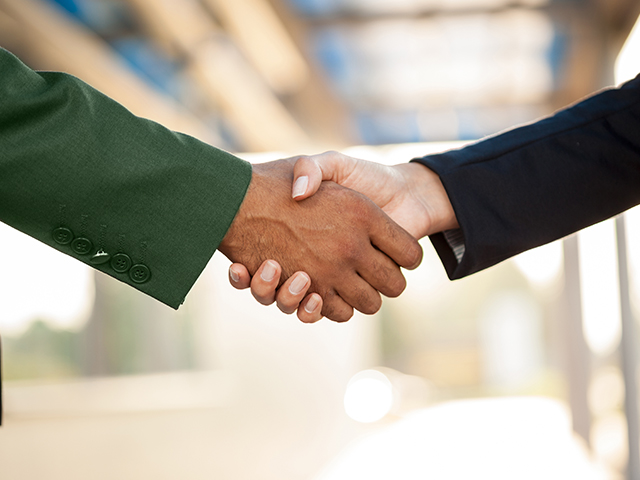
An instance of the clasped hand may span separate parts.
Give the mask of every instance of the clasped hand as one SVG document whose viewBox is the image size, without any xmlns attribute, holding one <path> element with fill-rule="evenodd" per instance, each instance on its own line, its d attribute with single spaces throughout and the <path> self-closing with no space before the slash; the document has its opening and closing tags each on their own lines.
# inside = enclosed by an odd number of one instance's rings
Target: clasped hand
<svg viewBox="0 0 640 480">
<path fill-rule="evenodd" d="M 279 291 L 284 293 L 279 302 L 282 310 L 292 314 L 300 300 L 292 309 L 286 302 L 286 292 L 297 292 L 294 296 L 307 295 L 305 306 L 310 302 L 317 304 L 309 316 L 304 308 L 299 313 L 303 321 L 315 321 L 322 315 L 336 321 L 346 321 L 352 316 L 354 308 L 364 313 L 373 314 L 381 307 L 381 294 L 392 297 L 398 296 L 407 286 L 399 266 L 411 269 L 418 266 L 422 258 L 422 250 L 416 239 L 385 214 L 373 201 L 362 194 L 332 181 L 313 180 L 303 194 L 292 197 L 295 158 L 254 165 L 252 180 L 244 200 L 231 226 L 219 247 L 220 251 L 229 258 L 240 273 L 236 286 L 248 286 L 251 278 L 263 280 L 272 290 L 271 298 L 263 296 L 257 290 L 253 295 L 263 303 L 272 303 L 281 278 L 290 278 Z"/>
<path fill-rule="evenodd" d="M 259 188 L 263 177 L 278 178 L 272 201 L 277 210 L 276 202 L 283 201 L 287 208 L 279 213 L 290 212 L 294 218 L 279 218 L 280 232 L 288 242 L 272 249 L 246 250 L 251 261 L 239 260 L 231 254 L 226 255 L 237 263 L 232 264 L 229 271 L 231 285 L 241 289 L 251 287 L 252 294 L 261 303 L 267 305 L 276 301 L 280 310 L 289 314 L 296 311 L 301 321 L 311 323 L 325 316 L 333 320 L 342 321 L 351 317 L 354 308 L 366 313 L 376 312 L 380 305 L 379 291 L 388 296 L 398 296 L 406 285 L 398 267 L 415 268 L 421 260 L 422 251 L 414 239 L 445 230 L 458 228 L 458 223 L 446 192 L 437 174 L 418 163 L 401 164 L 391 167 L 353 158 L 336 152 L 327 152 L 321 155 L 296 157 L 269 164 L 255 166 L 253 187 Z M 264 216 L 260 230 L 272 228 L 271 218 Z M 252 209 L 250 201 L 245 201 L 247 210 Z M 264 237 L 262 243 L 271 241 Z"/>
</svg>

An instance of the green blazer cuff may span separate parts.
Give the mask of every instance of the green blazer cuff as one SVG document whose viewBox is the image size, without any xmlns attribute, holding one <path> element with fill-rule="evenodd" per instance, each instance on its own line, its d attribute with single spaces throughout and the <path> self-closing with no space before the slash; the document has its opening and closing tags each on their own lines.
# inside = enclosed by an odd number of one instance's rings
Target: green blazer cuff
<svg viewBox="0 0 640 480">
<path fill-rule="evenodd" d="M 251 165 L 228 153 L 183 134 L 173 132 L 156 123 L 135 116 L 122 106 L 76 78 L 62 73 L 32 71 L 8 51 L 0 49 L 0 204 L 1 221 L 177 309 L 224 237 L 243 199 L 251 179 Z"/>
</svg>

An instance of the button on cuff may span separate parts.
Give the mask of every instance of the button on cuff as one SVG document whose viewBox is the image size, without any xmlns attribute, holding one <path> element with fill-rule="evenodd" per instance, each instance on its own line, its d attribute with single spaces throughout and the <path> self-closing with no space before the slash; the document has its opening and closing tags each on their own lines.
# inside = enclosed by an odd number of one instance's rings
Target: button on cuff
<svg viewBox="0 0 640 480">
<path fill-rule="evenodd" d="M 71 230 L 65 227 L 59 227 L 53 230 L 53 238 L 55 242 L 61 245 L 67 245 L 73 241 L 74 236 Z"/>
<path fill-rule="evenodd" d="M 111 259 L 111 255 L 106 252 L 102 250 L 100 250 L 90 258 L 90 263 L 94 265 L 101 265 L 107 263 Z"/>
<path fill-rule="evenodd" d="M 119 273 L 124 273 L 128 271 L 132 265 L 132 261 L 130 257 L 126 254 L 122 253 L 118 253 L 113 256 L 110 263 L 113 270 Z"/>
<path fill-rule="evenodd" d="M 130 268 L 129 275 L 132 281 L 139 284 L 145 283 L 151 278 L 151 273 L 149 269 L 146 265 L 142 264 L 137 264 Z"/>
<path fill-rule="evenodd" d="M 71 242 L 71 247 L 74 252 L 80 255 L 85 255 L 91 252 L 93 248 L 92 242 L 88 239 L 83 237 L 79 237 Z"/>
</svg>

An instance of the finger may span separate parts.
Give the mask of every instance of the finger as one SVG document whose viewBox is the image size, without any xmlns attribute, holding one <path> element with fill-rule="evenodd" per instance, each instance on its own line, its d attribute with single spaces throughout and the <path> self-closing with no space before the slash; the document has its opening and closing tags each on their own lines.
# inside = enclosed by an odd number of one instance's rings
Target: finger
<svg viewBox="0 0 640 480">
<path fill-rule="evenodd" d="M 251 277 L 248 271 L 244 265 L 237 263 L 235 263 L 230 266 L 229 271 L 229 283 L 237 289 L 245 289 L 249 287 L 251 282 Z"/>
<path fill-rule="evenodd" d="M 305 323 L 314 323 L 318 321 L 322 318 L 322 312 L 323 303 L 322 298 L 318 293 L 314 293 L 307 296 L 300 305 L 297 312 L 298 318 Z"/>
<path fill-rule="evenodd" d="M 381 308 L 382 300 L 379 292 L 363 279 L 356 274 L 354 279 L 350 279 L 349 283 L 342 284 L 335 289 L 341 298 L 355 309 L 365 314 L 371 315 L 377 312 Z"/>
<path fill-rule="evenodd" d="M 324 153 L 312 156 L 303 156 L 299 157 L 294 166 L 294 177 L 292 193 L 293 198 L 299 201 L 309 197 L 316 193 L 322 181 L 330 180 L 343 186 L 345 182 L 357 167 L 360 160 L 354 158 L 335 151 L 329 151 Z"/>
<path fill-rule="evenodd" d="M 347 322 L 353 315 L 353 308 L 347 303 L 334 291 L 331 291 L 323 295 L 322 315 L 336 322 Z"/>
<path fill-rule="evenodd" d="M 391 258 L 396 263 L 401 266 L 408 269 L 415 269 L 421 263 L 423 253 L 422 248 L 416 239 L 405 230 L 392 220 L 383 211 L 379 211 L 371 216 L 371 227 L 370 236 L 372 244 Z"/>
<path fill-rule="evenodd" d="M 305 272 L 296 272 L 280 287 L 276 295 L 276 301 L 279 309 L 286 314 L 294 313 L 298 308 L 306 293 L 311 283 L 310 278 Z"/>
<path fill-rule="evenodd" d="M 406 287 L 406 281 L 399 267 L 389 256 L 372 246 L 362 256 L 362 261 L 356 262 L 356 266 L 357 272 L 362 279 L 374 289 L 388 297 L 396 297 L 400 295 Z M 346 297 L 340 289 L 341 296 L 349 303 L 364 313 L 368 313 L 357 307 Z"/>
<path fill-rule="evenodd" d="M 266 260 L 259 268 L 256 272 L 251 281 L 251 293 L 258 302 L 264 305 L 269 305 L 273 303 L 275 299 L 276 291 L 279 281 L 281 273 L 281 267 L 275 260 Z"/>
</svg>

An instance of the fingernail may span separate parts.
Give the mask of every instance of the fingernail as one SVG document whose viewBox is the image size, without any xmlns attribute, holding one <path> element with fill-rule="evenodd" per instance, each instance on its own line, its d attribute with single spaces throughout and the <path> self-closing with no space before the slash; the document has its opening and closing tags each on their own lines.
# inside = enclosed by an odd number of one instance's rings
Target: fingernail
<svg viewBox="0 0 640 480">
<path fill-rule="evenodd" d="M 240 279 L 240 277 L 238 273 L 232 268 L 230 268 L 229 271 L 231 277 L 233 281 L 234 282 L 238 282 Z"/>
<path fill-rule="evenodd" d="M 302 195 L 306 192 L 308 184 L 309 179 L 308 176 L 301 176 L 294 182 L 292 197 L 295 198 Z"/>
<path fill-rule="evenodd" d="M 313 313 L 316 308 L 317 308 L 319 304 L 319 300 L 317 296 L 316 295 L 312 295 L 308 302 L 306 304 L 304 308 L 304 310 L 308 313 Z"/>
<path fill-rule="evenodd" d="M 306 286 L 308 282 L 308 277 L 302 274 L 298 274 L 289 286 L 289 290 L 292 295 L 297 295 L 301 293 Z"/>
<path fill-rule="evenodd" d="M 261 279 L 265 281 L 265 282 L 269 282 L 273 280 L 276 274 L 276 266 L 270 261 L 268 261 L 262 271 L 260 275 Z"/>
</svg>

